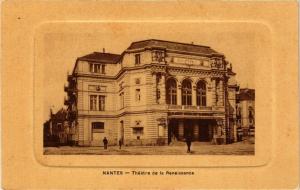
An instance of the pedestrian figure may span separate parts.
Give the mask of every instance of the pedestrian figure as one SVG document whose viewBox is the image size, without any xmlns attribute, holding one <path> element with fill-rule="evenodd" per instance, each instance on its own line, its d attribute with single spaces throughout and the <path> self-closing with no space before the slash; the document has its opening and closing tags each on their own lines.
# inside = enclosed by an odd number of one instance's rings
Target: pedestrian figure
<svg viewBox="0 0 300 190">
<path fill-rule="evenodd" d="M 121 149 L 122 143 L 122 139 L 119 139 L 119 149 Z"/>
<path fill-rule="evenodd" d="M 242 141 L 243 131 L 244 130 L 240 127 L 238 127 L 237 130 L 237 141 Z"/>
<path fill-rule="evenodd" d="M 190 150 L 192 139 L 190 135 L 189 134 L 186 138 L 187 149 L 187 153 L 190 153 L 192 151 Z"/>
<path fill-rule="evenodd" d="M 104 148 L 104 149 L 108 149 L 107 148 L 108 141 L 106 137 L 105 136 L 103 140 Z"/>
</svg>

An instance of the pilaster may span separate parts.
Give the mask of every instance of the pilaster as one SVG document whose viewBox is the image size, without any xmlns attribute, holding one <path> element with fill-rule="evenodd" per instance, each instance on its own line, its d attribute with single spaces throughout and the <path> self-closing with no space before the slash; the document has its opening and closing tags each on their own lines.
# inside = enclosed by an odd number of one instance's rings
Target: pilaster
<svg viewBox="0 0 300 190">
<path fill-rule="evenodd" d="M 178 105 L 182 105 L 182 97 L 181 96 L 182 92 L 181 89 L 182 91 L 181 86 L 182 85 L 178 84 L 177 91 L 177 103 Z"/>
<path fill-rule="evenodd" d="M 161 81 L 160 79 L 161 84 L 160 86 L 161 88 L 160 87 L 161 99 L 160 97 L 161 104 L 166 104 L 166 83 L 165 76 L 163 73 L 161 76 Z"/>
<path fill-rule="evenodd" d="M 192 104 L 193 106 L 197 106 L 196 99 L 196 93 L 197 87 L 193 85 L 192 88 Z"/>
<path fill-rule="evenodd" d="M 223 106 L 224 104 L 224 81 L 222 80 L 220 80 L 219 85 L 219 89 L 218 87 L 219 91 L 218 93 L 219 95 L 218 104 L 219 106 Z"/>
<path fill-rule="evenodd" d="M 157 79 L 156 73 L 152 73 L 152 84 L 153 84 L 152 88 L 153 86 L 152 90 L 153 96 L 152 95 L 153 101 L 152 100 L 153 104 L 157 104 L 158 102 L 158 96 L 157 92 L 158 94 L 157 89 L 158 91 L 157 86 L 157 81 L 156 77 Z"/>
<path fill-rule="evenodd" d="M 212 79 L 211 84 L 211 104 L 212 106 L 216 106 L 216 92 L 217 94 L 216 89 L 217 89 L 216 86 L 216 80 L 214 79 Z"/>
</svg>

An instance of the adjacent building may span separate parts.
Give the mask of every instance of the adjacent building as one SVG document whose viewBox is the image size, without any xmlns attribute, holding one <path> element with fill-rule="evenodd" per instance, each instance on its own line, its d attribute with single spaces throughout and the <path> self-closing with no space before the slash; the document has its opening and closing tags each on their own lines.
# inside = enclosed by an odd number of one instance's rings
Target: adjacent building
<svg viewBox="0 0 300 190">
<path fill-rule="evenodd" d="M 231 65 L 226 60 L 224 55 L 207 46 L 151 39 L 142 41 L 133 42 L 121 55 L 102 52 L 96 52 L 77 58 L 73 71 L 68 77 L 68 85 L 64 87 L 68 96 L 64 103 L 67 107 L 67 118 L 71 127 L 75 130 L 74 139 L 79 146 L 101 146 L 103 138 L 107 137 L 110 144 L 116 144 L 120 139 L 124 145 L 165 145 L 184 140 L 187 135 L 192 136 L 194 141 L 210 142 L 220 144 L 236 142 L 236 95 L 238 88 Z"/>
<path fill-rule="evenodd" d="M 44 125 L 43 129 L 44 139 L 44 146 L 52 146 L 67 145 L 71 145 L 75 144 L 74 138 L 75 132 L 71 130 L 69 123 L 67 119 L 68 111 L 62 108 L 60 110 L 53 114 L 51 109 L 50 112 L 50 119 L 45 122 Z"/>
<path fill-rule="evenodd" d="M 255 126 L 255 90 L 253 89 L 245 88 L 241 88 L 238 93 L 237 96 L 237 102 L 236 106 L 237 106 L 236 110 L 237 110 L 236 118 L 238 128 L 242 130 L 243 132 L 243 136 L 254 136 Z"/>
</svg>

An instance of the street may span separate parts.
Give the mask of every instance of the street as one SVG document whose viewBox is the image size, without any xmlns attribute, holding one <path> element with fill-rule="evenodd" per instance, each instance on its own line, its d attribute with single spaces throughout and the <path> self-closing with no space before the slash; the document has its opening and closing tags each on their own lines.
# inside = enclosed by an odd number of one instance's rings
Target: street
<svg viewBox="0 0 300 190">
<path fill-rule="evenodd" d="M 191 153 L 187 153 L 187 148 L 185 144 L 180 145 L 160 146 L 123 146 L 120 150 L 118 146 L 109 146 L 107 150 L 102 147 L 72 147 L 68 146 L 54 147 L 44 147 L 44 155 L 189 155 L 187 154 L 196 155 L 254 155 L 255 144 L 250 143 L 246 141 L 236 143 L 224 145 L 213 145 L 209 144 L 193 143 L 191 147 Z"/>
</svg>

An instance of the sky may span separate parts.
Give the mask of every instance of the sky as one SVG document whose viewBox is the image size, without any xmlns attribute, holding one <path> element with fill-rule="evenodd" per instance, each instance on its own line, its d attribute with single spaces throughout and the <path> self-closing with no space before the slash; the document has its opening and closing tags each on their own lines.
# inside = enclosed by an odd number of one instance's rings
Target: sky
<svg viewBox="0 0 300 190">
<path fill-rule="evenodd" d="M 265 26 L 253 23 L 247 23 L 201 22 L 143 22 L 133 23 L 124 22 L 120 23 L 62 23 L 50 24 L 43 28 L 41 37 L 36 40 L 36 50 L 40 56 L 36 59 L 39 64 L 43 64 L 44 102 L 43 109 L 45 121 L 49 116 L 49 111 L 51 107 L 55 112 L 62 108 L 65 95 L 64 84 L 67 84 L 67 72 L 71 73 L 74 67 L 76 58 L 96 51 L 101 52 L 104 47 L 106 52 L 120 54 L 134 41 L 149 39 L 158 39 L 178 42 L 199 44 L 208 46 L 217 51 L 224 54 L 227 60 L 232 63 L 233 71 L 238 74 L 236 76 L 237 81 L 241 88 L 255 88 L 255 68 L 263 63 L 261 57 L 266 56 L 269 50 L 268 45 L 270 43 L 269 32 Z"/>
</svg>

